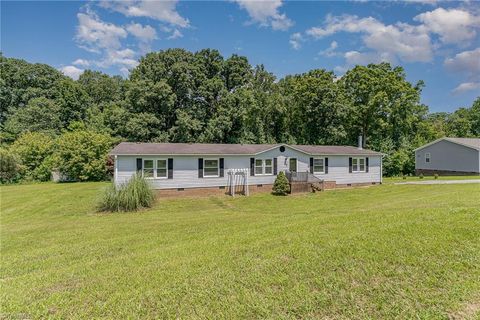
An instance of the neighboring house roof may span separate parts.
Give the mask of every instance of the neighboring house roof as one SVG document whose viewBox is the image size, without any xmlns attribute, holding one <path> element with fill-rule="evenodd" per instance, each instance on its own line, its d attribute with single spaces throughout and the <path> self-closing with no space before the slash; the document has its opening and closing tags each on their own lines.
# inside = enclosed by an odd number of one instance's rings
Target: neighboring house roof
<svg viewBox="0 0 480 320">
<path fill-rule="evenodd" d="M 217 144 L 189 143 L 142 143 L 122 142 L 115 147 L 110 153 L 110 155 L 255 155 L 282 146 L 286 146 L 301 152 L 312 155 L 318 154 L 325 155 L 382 155 L 381 153 L 365 149 L 360 149 L 350 146 L 323 146 L 301 145 L 273 144 Z"/>
<path fill-rule="evenodd" d="M 416 149 L 414 151 L 420 150 L 424 148 L 439 142 L 442 141 L 448 141 L 454 143 L 480 151 L 480 138 L 458 138 L 444 137 L 427 144 Z"/>
</svg>

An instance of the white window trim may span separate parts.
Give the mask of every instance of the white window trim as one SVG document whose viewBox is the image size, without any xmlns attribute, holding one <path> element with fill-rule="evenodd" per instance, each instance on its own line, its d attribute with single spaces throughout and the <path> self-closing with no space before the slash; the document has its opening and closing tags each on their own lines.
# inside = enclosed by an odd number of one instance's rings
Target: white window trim
<svg viewBox="0 0 480 320">
<path fill-rule="evenodd" d="M 203 178 L 216 178 L 220 177 L 220 158 L 204 158 L 203 161 Z M 218 165 L 217 166 L 217 175 L 205 175 L 205 171 L 206 165 L 205 167 L 205 162 L 209 160 L 216 160 Z"/>
<path fill-rule="evenodd" d="M 425 160 L 424 158 L 425 163 L 430 163 L 431 161 L 431 153 L 425 153 Z M 428 157 L 428 162 L 427 160 Z"/>
<path fill-rule="evenodd" d="M 142 177 L 144 177 L 146 179 L 151 179 L 149 180 L 158 179 L 168 179 L 168 159 L 164 158 L 143 158 L 142 161 Z M 166 163 L 166 176 L 164 177 L 158 177 L 157 174 L 157 161 L 159 160 L 164 160 Z M 153 177 L 146 177 L 144 176 L 145 166 L 145 161 L 151 161 L 149 160 L 153 161 Z"/>
<path fill-rule="evenodd" d="M 352 173 L 366 173 L 366 157 L 352 157 Z M 360 159 L 363 159 L 364 161 L 364 170 L 360 170 Z M 357 159 L 357 164 L 355 167 L 353 164 L 354 159 Z"/>
<path fill-rule="evenodd" d="M 316 174 L 325 174 L 325 157 L 318 157 L 313 159 L 313 173 Z M 323 160 L 323 171 L 315 171 L 315 160 Z"/>
<path fill-rule="evenodd" d="M 274 162 L 273 158 L 255 158 L 254 160 L 254 164 L 255 176 L 273 176 L 274 174 Z M 268 166 L 272 168 L 272 173 L 266 173 L 266 172 L 265 168 L 267 167 L 266 164 L 266 160 L 271 160 L 271 166 Z M 261 169 L 262 167 L 262 173 L 258 173 L 257 174 L 256 169 L 261 167 L 259 166 L 257 166 L 256 163 L 257 160 L 261 160 L 262 162 Z"/>
</svg>

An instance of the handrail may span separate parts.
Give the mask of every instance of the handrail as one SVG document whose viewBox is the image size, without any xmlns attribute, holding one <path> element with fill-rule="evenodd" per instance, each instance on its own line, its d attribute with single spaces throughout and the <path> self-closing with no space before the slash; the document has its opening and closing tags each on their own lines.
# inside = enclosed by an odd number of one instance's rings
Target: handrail
<svg viewBox="0 0 480 320">
<path fill-rule="evenodd" d="M 290 183 L 294 182 L 315 183 L 322 182 L 323 180 L 317 177 L 311 173 L 307 171 L 305 172 L 295 172 L 287 171 L 285 174 Z"/>
</svg>

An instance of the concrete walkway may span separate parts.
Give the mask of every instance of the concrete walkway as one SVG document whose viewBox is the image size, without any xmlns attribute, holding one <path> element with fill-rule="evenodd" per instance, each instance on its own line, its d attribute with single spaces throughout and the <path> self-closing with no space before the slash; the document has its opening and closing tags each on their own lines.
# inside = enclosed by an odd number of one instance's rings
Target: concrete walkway
<svg viewBox="0 0 480 320">
<path fill-rule="evenodd" d="M 480 179 L 468 179 L 464 180 L 427 180 L 423 181 L 407 182 L 398 182 L 393 184 L 400 185 L 406 184 L 419 185 L 424 185 L 445 184 L 469 184 L 476 183 L 480 184 Z"/>
</svg>

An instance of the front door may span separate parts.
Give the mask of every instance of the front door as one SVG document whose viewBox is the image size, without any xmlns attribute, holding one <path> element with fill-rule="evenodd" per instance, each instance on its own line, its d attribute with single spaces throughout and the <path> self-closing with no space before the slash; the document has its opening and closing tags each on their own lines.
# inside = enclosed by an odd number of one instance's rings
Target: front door
<svg viewBox="0 0 480 320">
<path fill-rule="evenodd" d="M 289 161 L 289 171 L 292 172 L 297 172 L 297 159 L 295 158 L 290 158 Z"/>
</svg>

